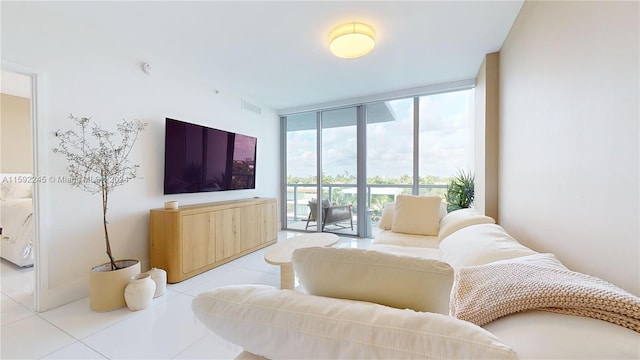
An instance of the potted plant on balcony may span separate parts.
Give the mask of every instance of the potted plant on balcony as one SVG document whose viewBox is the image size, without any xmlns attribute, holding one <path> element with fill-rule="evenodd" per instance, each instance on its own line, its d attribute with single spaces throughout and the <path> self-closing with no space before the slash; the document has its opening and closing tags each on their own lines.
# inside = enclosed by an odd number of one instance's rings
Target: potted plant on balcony
<svg viewBox="0 0 640 360">
<path fill-rule="evenodd" d="M 87 117 L 76 117 L 71 114 L 68 118 L 76 124 L 76 130 L 59 131 L 55 133 L 59 141 L 58 147 L 54 148 L 53 152 L 65 156 L 68 162 L 67 170 L 72 186 L 92 194 L 101 193 L 102 211 L 102 219 L 106 252 L 109 262 L 92 268 L 89 277 L 90 308 L 95 311 L 109 311 L 125 306 L 124 290 L 131 276 L 140 273 L 140 261 L 130 259 L 116 260 L 112 253 L 108 229 L 107 213 L 110 193 L 117 187 L 121 186 L 136 178 L 138 174 L 139 165 L 130 163 L 129 156 L 140 134 L 145 128 L 147 124 L 138 120 L 130 121 L 124 120 L 117 125 L 117 132 L 112 132 L 104 129 Z"/>
<path fill-rule="evenodd" d="M 447 189 L 446 197 L 447 203 L 447 211 L 450 212 L 461 209 L 471 207 L 474 201 L 474 184 L 475 180 L 474 176 L 471 172 L 467 173 L 463 170 L 459 170 L 457 175 L 452 179 Z"/>
</svg>

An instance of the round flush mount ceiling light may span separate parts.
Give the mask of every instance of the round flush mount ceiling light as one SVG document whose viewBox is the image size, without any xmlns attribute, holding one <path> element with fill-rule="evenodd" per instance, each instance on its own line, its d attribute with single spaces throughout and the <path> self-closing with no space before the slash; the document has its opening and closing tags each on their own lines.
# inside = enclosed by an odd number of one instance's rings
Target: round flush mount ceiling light
<svg viewBox="0 0 640 360">
<path fill-rule="evenodd" d="M 339 26 L 332 30 L 329 36 L 329 48 L 332 54 L 340 58 L 351 59 L 361 57 L 371 52 L 375 45 L 375 31 L 368 25 L 361 23 L 349 23 Z"/>
</svg>

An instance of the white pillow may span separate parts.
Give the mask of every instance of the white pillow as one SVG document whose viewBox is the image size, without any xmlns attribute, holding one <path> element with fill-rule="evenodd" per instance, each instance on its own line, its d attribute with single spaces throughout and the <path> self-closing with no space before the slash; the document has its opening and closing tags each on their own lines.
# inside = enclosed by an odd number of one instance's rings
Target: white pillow
<svg viewBox="0 0 640 360">
<path fill-rule="evenodd" d="M 394 216 L 395 208 L 395 203 L 391 202 L 393 203 L 388 203 L 384 205 L 379 225 L 379 228 L 386 230 L 390 230 L 392 226 Z"/>
<path fill-rule="evenodd" d="M 395 202 L 390 203 L 386 203 L 383 209 L 379 225 L 380 228 L 386 230 L 390 230 L 392 226 L 394 218 L 395 208 Z M 439 220 L 441 221 L 447 214 L 447 206 L 445 202 L 441 202 L 439 210 Z"/>
<path fill-rule="evenodd" d="M 442 199 L 436 196 L 423 196 L 399 195 L 396 197 L 394 217 L 391 229 L 394 232 L 422 235 L 438 235 L 439 229 L 439 212 Z"/>
<path fill-rule="evenodd" d="M 466 266 L 472 266 L 485 264 L 495 261 L 515 258 L 530 255 L 538 253 L 520 244 L 514 239 L 500 226 L 496 224 L 479 224 L 466 227 L 459 230 L 448 236 L 441 242 L 439 247 L 441 260 L 449 264 L 455 269 Z"/>
<path fill-rule="evenodd" d="M 448 213 L 447 209 L 447 205 L 445 202 L 441 202 L 440 204 L 439 211 L 439 221 L 443 221 L 442 220 Z"/>
<path fill-rule="evenodd" d="M 236 285 L 219 288 L 196 295 L 192 303 L 192 308 L 197 318 L 221 337 L 242 347 L 247 351 L 271 359 L 391 359 L 410 358 L 419 359 L 517 359 L 515 352 L 492 334 L 473 324 L 446 315 L 402 310 L 371 303 L 320 297 L 289 290 L 280 290 L 264 285 Z"/>
<path fill-rule="evenodd" d="M 454 276 L 453 269 L 448 264 L 436 260 L 390 254 L 376 251 L 353 248 L 332 248 L 316 247 L 295 250 L 292 257 L 292 264 L 301 284 L 309 294 L 337 298 L 366 301 L 402 309 L 407 308 L 419 311 L 449 314 L 449 302 Z"/>
<path fill-rule="evenodd" d="M 473 225 L 487 223 L 496 223 L 493 218 L 480 214 L 477 210 L 470 208 L 466 209 L 462 209 L 450 212 L 440 221 L 440 226 L 438 238 L 441 241 L 452 233 L 462 228 Z"/>
</svg>

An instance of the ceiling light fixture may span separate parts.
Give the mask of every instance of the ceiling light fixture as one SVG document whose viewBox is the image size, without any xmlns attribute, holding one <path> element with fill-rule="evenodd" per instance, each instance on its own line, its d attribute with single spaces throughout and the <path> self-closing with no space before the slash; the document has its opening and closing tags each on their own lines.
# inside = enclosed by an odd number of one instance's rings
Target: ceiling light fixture
<svg viewBox="0 0 640 360">
<path fill-rule="evenodd" d="M 375 31 L 368 25 L 361 23 L 349 23 L 339 26 L 330 32 L 329 39 L 329 48 L 332 54 L 341 58 L 351 59 L 361 57 L 369 53 L 375 47 Z"/>
</svg>

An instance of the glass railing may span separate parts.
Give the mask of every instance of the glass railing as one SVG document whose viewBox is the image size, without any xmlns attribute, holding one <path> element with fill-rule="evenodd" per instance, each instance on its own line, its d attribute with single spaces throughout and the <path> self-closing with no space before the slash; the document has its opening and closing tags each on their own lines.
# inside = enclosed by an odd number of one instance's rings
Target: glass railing
<svg viewBox="0 0 640 360">
<path fill-rule="evenodd" d="M 397 194 L 411 194 L 412 185 L 394 184 L 370 184 L 366 186 L 366 205 L 371 218 L 372 222 L 376 223 L 381 215 L 382 209 L 386 203 L 393 202 Z M 306 220 L 309 213 L 309 208 L 308 203 L 313 199 L 317 199 L 317 184 L 287 184 L 287 223 L 298 221 Z M 357 212 L 357 189 L 356 184 L 323 184 L 321 199 L 326 200 L 335 205 L 353 205 L 354 216 Z M 447 184 L 421 184 L 419 190 L 421 195 L 438 195 L 444 198 L 447 188 Z"/>
</svg>

